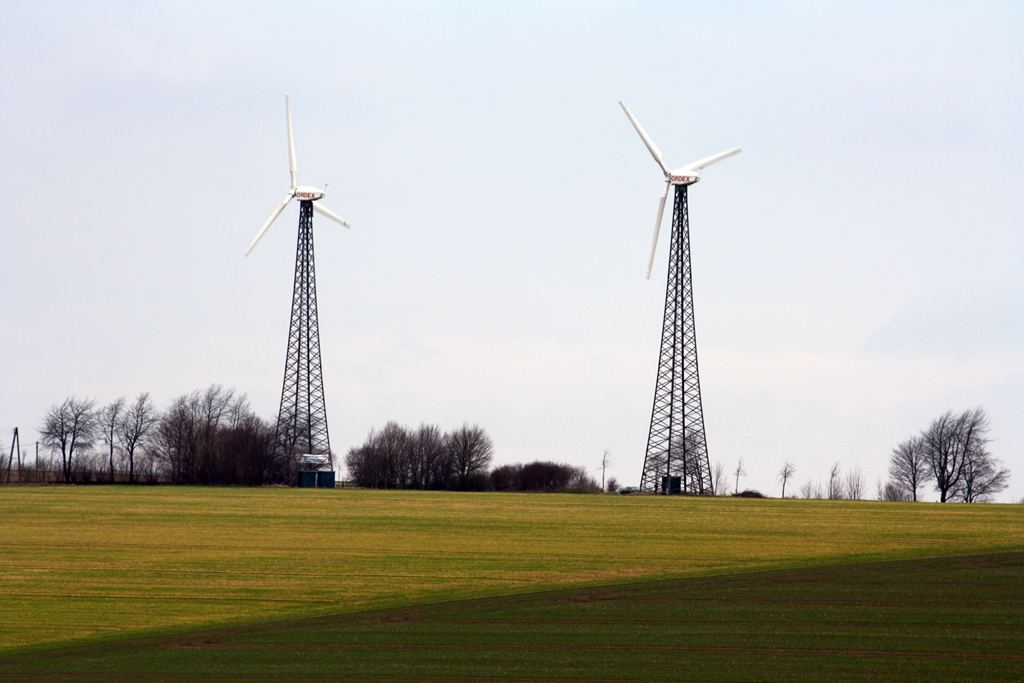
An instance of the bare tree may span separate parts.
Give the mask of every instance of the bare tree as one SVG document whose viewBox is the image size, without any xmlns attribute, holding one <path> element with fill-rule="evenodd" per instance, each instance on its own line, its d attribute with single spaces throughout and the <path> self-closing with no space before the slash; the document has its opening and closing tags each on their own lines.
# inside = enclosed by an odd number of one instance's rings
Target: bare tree
<svg viewBox="0 0 1024 683">
<path fill-rule="evenodd" d="M 591 493 L 597 493 L 601 492 L 595 479 L 587 473 L 587 468 L 581 466 L 579 467 L 573 467 L 571 471 L 568 483 L 568 490 L 573 491 Z"/>
<path fill-rule="evenodd" d="M 743 457 L 740 457 L 738 461 L 735 473 L 736 482 L 735 489 L 737 493 L 740 491 L 739 481 L 741 476 L 746 476 L 747 473 L 744 467 Z"/>
<path fill-rule="evenodd" d="M 441 490 L 449 488 L 452 480 L 453 460 L 447 446 L 446 436 L 442 434 L 439 428 L 434 427 L 434 432 L 431 437 L 429 468 L 430 477 L 426 488 Z M 423 438 L 421 431 L 419 438 Z"/>
<path fill-rule="evenodd" d="M 267 423 L 254 414 L 250 412 L 233 415 L 231 425 L 218 431 L 218 451 L 220 478 L 216 483 L 227 484 L 241 484 L 247 486 L 260 486 L 267 482 L 273 461 L 276 436 L 275 430 Z"/>
<path fill-rule="evenodd" d="M 800 496 L 805 499 L 822 499 L 824 495 L 820 481 L 816 482 L 810 479 L 809 479 L 800 487 Z"/>
<path fill-rule="evenodd" d="M 620 487 L 616 478 L 614 477 L 609 477 L 607 482 L 607 486 L 606 490 L 610 493 L 617 493 Z"/>
<path fill-rule="evenodd" d="M 785 490 L 788 480 L 794 475 L 796 470 L 795 465 L 787 461 L 779 473 L 778 478 L 782 485 L 782 498 L 785 499 Z"/>
<path fill-rule="evenodd" d="M 602 492 L 606 491 L 605 482 L 605 477 L 607 468 L 611 465 L 610 451 L 606 449 L 603 454 L 601 461 L 601 473 L 602 471 L 601 488 Z"/>
<path fill-rule="evenodd" d="M 136 455 L 147 443 L 159 418 L 156 408 L 151 401 L 148 393 L 140 393 L 134 402 L 123 413 L 118 426 L 119 439 L 127 457 L 128 465 L 128 482 L 135 482 L 135 473 Z"/>
<path fill-rule="evenodd" d="M 346 457 L 346 465 L 353 480 L 360 486 L 368 488 L 378 488 L 397 489 L 409 487 L 413 482 L 412 469 L 412 457 L 415 447 L 414 438 L 405 427 L 391 420 L 379 431 L 371 430 L 365 443 L 360 447 L 351 449 Z"/>
<path fill-rule="evenodd" d="M 827 489 L 827 498 L 830 500 L 843 499 L 843 490 L 840 463 L 836 462 L 832 467 L 830 471 Z"/>
<path fill-rule="evenodd" d="M 98 414 L 98 429 L 102 441 L 108 450 L 109 480 L 112 484 L 115 480 L 115 472 L 114 457 L 119 437 L 118 427 L 121 421 L 126 401 L 124 397 L 119 397 L 100 410 Z"/>
<path fill-rule="evenodd" d="M 888 481 L 883 485 L 880 478 L 877 485 L 877 499 L 881 501 L 898 502 L 910 502 L 911 498 L 910 494 L 906 488 L 892 481 Z"/>
<path fill-rule="evenodd" d="M 721 496 L 725 496 L 729 493 L 728 489 L 727 474 L 725 470 L 725 466 L 720 462 L 716 462 L 713 468 L 713 479 L 714 495 Z"/>
<path fill-rule="evenodd" d="M 204 391 L 196 391 L 176 398 L 161 418 L 155 433 L 158 448 L 155 453 L 174 483 L 195 484 L 231 483 L 237 479 L 236 463 L 230 458 L 225 459 L 221 450 L 220 431 L 238 426 L 251 414 L 245 396 L 236 396 L 234 389 L 225 389 L 219 385 L 212 385 Z"/>
<path fill-rule="evenodd" d="M 441 489 L 446 488 L 450 466 L 445 448 L 444 436 L 439 427 L 435 425 L 422 424 L 415 434 L 411 435 L 410 444 L 411 453 L 410 462 L 410 487 L 417 489 Z"/>
<path fill-rule="evenodd" d="M 345 457 L 345 461 L 348 477 L 358 486 L 366 488 L 383 488 L 383 467 L 376 446 L 376 433 L 372 428 L 363 445 L 351 448 Z"/>
<path fill-rule="evenodd" d="M 476 425 L 471 427 L 465 424 L 463 426 L 452 431 L 446 438 L 447 449 L 451 457 L 456 488 L 463 490 L 468 489 L 475 478 L 486 473 L 493 456 L 493 443 L 483 428 Z"/>
<path fill-rule="evenodd" d="M 908 438 L 895 447 L 890 457 L 889 475 L 892 484 L 904 488 L 910 499 L 916 502 L 918 498 L 918 492 L 928 478 L 928 468 L 925 455 L 924 441 L 921 436 Z"/>
<path fill-rule="evenodd" d="M 183 395 L 174 399 L 162 416 L 156 427 L 152 454 L 155 459 L 159 460 L 164 470 L 170 474 L 172 483 L 181 484 L 197 483 L 196 478 L 199 457 L 196 430 L 196 421 L 189 395 Z"/>
<path fill-rule="evenodd" d="M 52 406 L 45 415 L 43 423 L 39 429 L 40 439 L 44 446 L 52 451 L 60 453 L 63 478 L 66 484 L 72 481 L 74 456 L 78 453 L 89 450 L 94 442 L 97 425 L 94 400 L 69 397 L 61 404 Z"/>
<path fill-rule="evenodd" d="M 220 430 L 235 426 L 238 420 L 249 412 L 247 399 L 244 395 L 236 397 L 234 389 L 226 389 L 221 385 L 211 385 L 201 395 L 193 394 L 190 401 L 194 419 L 195 434 L 197 438 L 198 470 L 195 475 L 195 482 L 209 484 L 229 480 L 230 476 L 223 468 L 225 464 L 220 457 L 218 437 Z"/>
<path fill-rule="evenodd" d="M 392 421 L 386 424 L 378 434 L 375 446 L 380 463 L 383 467 L 382 474 L 383 488 L 408 488 L 410 481 L 409 473 L 410 465 L 410 454 L 412 443 L 412 438 L 406 429 L 397 423 Z"/>
<path fill-rule="evenodd" d="M 983 409 L 976 408 L 957 415 L 950 411 L 937 418 L 922 435 L 926 461 L 929 472 L 940 495 L 940 502 L 946 502 L 956 497 L 963 483 L 964 469 L 972 453 L 984 451 L 989 427 L 989 420 Z"/>
<path fill-rule="evenodd" d="M 863 498 L 865 486 L 863 475 L 860 467 L 856 467 L 846 473 L 844 485 L 844 489 L 845 498 L 852 500 L 859 500 Z"/>
<path fill-rule="evenodd" d="M 709 466 L 706 445 L 703 432 L 685 429 L 682 441 L 677 442 L 677 451 L 682 450 L 683 474 L 682 488 L 684 493 L 695 493 L 701 495 L 714 495 L 712 473 L 704 468 Z M 712 490 L 708 490 L 704 484 L 708 483 Z"/>
<path fill-rule="evenodd" d="M 978 447 L 968 452 L 962 474 L 961 483 L 957 491 L 957 499 L 966 503 L 990 501 L 994 494 L 1007 488 L 1009 477 L 1009 470 L 999 467 L 999 461 L 989 455 L 982 442 Z"/>
<path fill-rule="evenodd" d="M 136 455 L 136 480 L 149 484 L 153 484 L 158 483 L 162 467 L 161 466 L 164 462 L 157 448 L 157 440 L 153 438 L 153 441 L 138 453 Z"/>
</svg>

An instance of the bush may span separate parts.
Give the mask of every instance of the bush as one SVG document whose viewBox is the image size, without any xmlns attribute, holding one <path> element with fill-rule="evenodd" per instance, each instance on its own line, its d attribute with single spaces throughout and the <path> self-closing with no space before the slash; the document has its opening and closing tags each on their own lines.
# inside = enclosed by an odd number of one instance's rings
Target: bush
<svg viewBox="0 0 1024 683">
<path fill-rule="evenodd" d="M 879 500 L 895 502 L 907 502 L 912 500 L 911 494 L 905 488 L 894 482 L 890 481 L 885 484 L 880 490 L 879 495 Z"/>
<path fill-rule="evenodd" d="M 521 464 L 510 464 L 500 466 L 491 471 L 489 476 L 491 488 L 497 491 L 515 491 L 520 489 L 522 466 Z"/>
<path fill-rule="evenodd" d="M 484 472 L 478 472 L 466 478 L 459 490 L 478 492 L 491 491 L 492 489 L 488 475 Z"/>
<path fill-rule="evenodd" d="M 758 491 L 750 489 L 748 489 L 741 492 L 731 494 L 732 497 L 751 498 L 766 498 L 763 494 Z"/>
<path fill-rule="evenodd" d="M 497 468 L 490 473 L 490 483 L 492 488 L 497 491 L 542 492 L 567 492 L 571 490 L 578 492 L 599 492 L 600 488 L 596 481 L 587 475 L 585 468 L 559 463 L 540 461 L 530 463 L 505 465 Z"/>
<path fill-rule="evenodd" d="M 88 484 L 98 480 L 97 473 L 101 471 L 102 465 L 102 460 L 98 455 L 92 452 L 86 452 L 78 455 L 74 461 L 70 466 L 69 470 L 71 483 L 82 484 Z"/>
</svg>

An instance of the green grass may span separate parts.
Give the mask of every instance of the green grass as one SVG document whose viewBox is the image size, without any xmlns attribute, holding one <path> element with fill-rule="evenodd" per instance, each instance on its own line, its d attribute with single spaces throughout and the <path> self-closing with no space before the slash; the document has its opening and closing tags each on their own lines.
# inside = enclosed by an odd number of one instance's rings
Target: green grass
<svg viewBox="0 0 1024 683">
<path fill-rule="evenodd" d="M 211 631 L 0 657 L 0 680 L 287 681 L 325 680 L 348 681 L 663 681 L 1020 681 L 1024 672 L 1024 552 L 1018 552 L 653 581 L 444 603 Z"/>
<path fill-rule="evenodd" d="M 923 504 L 657 497 L 150 487 L 54 487 L 0 489 L 0 653 L 223 625 L 315 616 L 565 587 L 889 559 L 1024 549 L 1024 506 Z"/>
</svg>

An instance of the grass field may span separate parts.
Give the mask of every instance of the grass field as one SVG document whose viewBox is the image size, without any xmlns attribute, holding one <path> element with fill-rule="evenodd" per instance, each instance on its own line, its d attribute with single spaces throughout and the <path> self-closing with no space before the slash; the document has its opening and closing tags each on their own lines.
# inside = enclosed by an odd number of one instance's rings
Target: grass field
<svg viewBox="0 0 1024 683">
<path fill-rule="evenodd" d="M 240 627 L 0 657 L 0 680 L 230 681 L 512 681 L 928 681 L 1021 681 L 1024 670 L 1024 552 L 749 573 L 583 588 L 383 610 L 275 624 Z"/>
<path fill-rule="evenodd" d="M 476 494 L 334 490 L 189 488 L 179 487 L 29 487 L 0 489 L 0 653 L 223 625 L 232 625 L 526 592 L 552 588 L 879 560 L 1024 549 L 1024 506 L 908 504 L 870 502 L 671 498 L 631 496 Z"/>
</svg>

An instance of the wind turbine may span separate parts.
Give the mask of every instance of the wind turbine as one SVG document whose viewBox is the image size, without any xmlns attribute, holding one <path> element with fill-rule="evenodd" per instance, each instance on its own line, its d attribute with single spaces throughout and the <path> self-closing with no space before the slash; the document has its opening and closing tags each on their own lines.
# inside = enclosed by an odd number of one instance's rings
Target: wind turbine
<svg viewBox="0 0 1024 683">
<path fill-rule="evenodd" d="M 309 455 L 319 456 L 333 464 L 330 448 L 322 375 L 316 296 L 312 215 L 314 210 L 349 229 L 347 222 L 316 202 L 326 196 L 324 191 L 314 187 L 296 185 L 297 171 L 289 99 L 286 94 L 286 114 L 288 138 L 290 188 L 284 200 L 272 213 L 245 252 L 247 257 L 293 197 L 300 201 L 300 211 L 290 328 L 281 401 L 276 431 L 277 447 L 273 466 L 268 474 L 269 479 L 279 481 L 293 478 L 297 463 L 310 461 Z"/>
<path fill-rule="evenodd" d="M 664 174 L 665 184 L 659 204 L 646 275 L 650 279 L 669 186 L 675 186 L 670 256 L 659 364 L 651 422 L 640 489 L 649 492 L 714 494 L 706 442 L 700 388 L 693 304 L 688 215 L 687 187 L 700 181 L 702 169 L 742 151 L 737 147 L 694 162 L 675 170 L 669 170 L 660 151 L 621 99 L 620 105 Z"/>
</svg>

